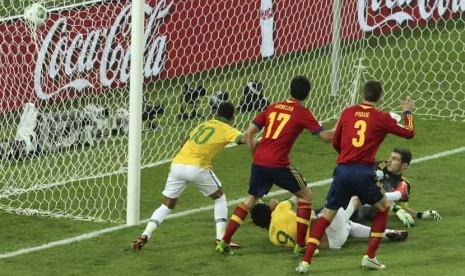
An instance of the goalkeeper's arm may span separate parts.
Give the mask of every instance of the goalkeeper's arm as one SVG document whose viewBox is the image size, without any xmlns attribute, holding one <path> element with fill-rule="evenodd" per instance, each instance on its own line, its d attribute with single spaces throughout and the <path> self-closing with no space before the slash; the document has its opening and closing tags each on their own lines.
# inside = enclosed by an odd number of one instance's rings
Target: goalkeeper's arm
<svg viewBox="0 0 465 276">
<path fill-rule="evenodd" d="M 419 212 L 409 208 L 403 208 L 413 217 L 420 219 L 440 220 L 442 219 L 442 218 L 436 210 L 433 210 L 429 209 L 425 211 L 421 212 Z"/>
<path fill-rule="evenodd" d="M 394 202 L 400 200 L 402 196 L 402 193 L 399 191 L 396 191 L 392 192 L 387 192 L 385 193 L 387 201 L 392 202 Z"/>
<path fill-rule="evenodd" d="M 392 204 L 392 210 L 396 215 L 402 222 L 406 227 L 411 227 L 415 225 L 414 219 L 413 219 L 412 215 L 405 210 L 400 206 L 396 204 Z"/>
<path fill-rule="evenodd" d="M 408 183 L 404 181 L 401 181 L 396 187 L 394 191 L 390 192 L 387 192 L 386 195 L 387 200 L 392 202 L 397 201 L 408 202 L 409 196 L 409 192 L 410 188 Z"/>
</svg>

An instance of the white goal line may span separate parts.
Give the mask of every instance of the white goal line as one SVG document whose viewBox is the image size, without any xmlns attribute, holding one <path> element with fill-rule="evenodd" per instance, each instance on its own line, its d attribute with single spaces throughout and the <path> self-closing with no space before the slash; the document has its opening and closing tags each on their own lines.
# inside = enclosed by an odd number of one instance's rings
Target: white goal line
<svg viewBox="0 0 465 276">
<path fill-rule="evenodd" d="M 70 238 L 56 241 L 38 246 L 19 249 L 20 250 L 3 253 L 0 253 L 0 259 L 12 258 L 21 255 L 68 244 L 89 239 L 108 233 L 128 228 L 134 226 L 120 225 L 91 232 Z M 465 151 L 465 146 L 454 149 L 441 152 L 415 159 L 413 159 L 411 163 L 418 163 L 436 159 L 463 152 Z M 203 207 L 184 211 L 167 216 L 167 219 L 182 217 L 193 214 L 209 210 L 213 210 L 214 206 L 213 205 Z M 322 186 L 330 183 L 333 178 L 328 178 L 320 181 L 309 183 L 308 186 L 311 187 Z M 280 190 L 269 193 L 267 197 L 280 195 L 288 192 L 284 190 Z M 228 206 L 237 204 L 243 201 L 244 197 L 240 199 L 229 201 Z M 150 219 L 145 219 L 138 224 L 146 224 Z"/>
</svg>

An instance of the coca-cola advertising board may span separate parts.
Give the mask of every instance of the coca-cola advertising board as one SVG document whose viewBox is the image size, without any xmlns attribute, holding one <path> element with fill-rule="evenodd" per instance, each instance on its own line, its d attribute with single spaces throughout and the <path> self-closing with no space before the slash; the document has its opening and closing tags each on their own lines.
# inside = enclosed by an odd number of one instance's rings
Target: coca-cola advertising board
<svg viewBox="0 0 465 276">
<path fill-rule="evenodd" d="M 458 17 L 465 11 L 465 0 L 358 0 L 357 15 L 360 27 L 363 32 L 372 32 L 376 34 L 388 33 L 400 30 L 407 27 L 412 28 L 412 27 L 423 26 L 427 23 L 448 20 Z"/>
<path fill-rule="evenodd" d="M 116 88 L 126 86 L 129 79 L 130 43 L 130 1 L 112 1 L 50 13 L 45 25 L 36 28 L 36 39 L 31 28 L 21 20 L 0 21 L 0 48 L 2 52 L 0 56 L 0 94 L 2 101 L 1 108 L 3 112 L 20 108 L 24 102 L 31 102 L 37 105 L 77 97 L 91 93 L 118 93 Z M 206 0 L 202 1 L 146 0 L 145 10 L 144 61 L 143 69 L 146 82 L 189 74 L 234 64 L 253 61 L 263 58 L 260 51 L 262 35 L 260 21 L 265 14 L 267 19 L 274 17 L 274 56 L 316 48 L 329 44 L 331 40 L 331 5 L 320 5 L 327 1 L 285 0 L 273 2 L 273 10 L 260 11 L 261 1 Z M 358 28 L 347 28 L 342 37 L 353 37 Z M 345 21 L 356 23 L 354 15 Z"/>
<path fill-rule="evenodd" d="M 332 39 L 332 1 L 282 0 L 264 4 L 260 1 L 205 0 L 201 1 L 148 0 L 145 6 L 144 55 L 143 71 L 146 82 L 186 75 L 225 66 L 258 60 L 272 55 L 278 56 L 296 52 L 303 52 L 329 45 Z M 127 93 L 128 90 L 114 89 L 126 86 L 129 80 L 130 44 L 130 1 L 111 1 L 50 13 L 45 25 L 33 29 L 21 20 L 0 20 L 0 80 L 1 112 L 18 109 L 27 101 L 38 105 L 99 93 Z M 357 40 L 363 38 L 365 33 L 376 33 L 391 32 L 406 22 L 411 25 L 422 24 L 429 20 L 449 19 L 465 10 L 465 0 L 437 1 L 381 0 L 360 0 L 356 1 L 342 1 L 340 37 L 344 40 Z M 265 52 L 262 43 L 271 47 Z M 271 26 L 274 30 L 270 33 L 267 26 Z M 264 21 L 273 19 L 271 24 Z"/>
</svg>

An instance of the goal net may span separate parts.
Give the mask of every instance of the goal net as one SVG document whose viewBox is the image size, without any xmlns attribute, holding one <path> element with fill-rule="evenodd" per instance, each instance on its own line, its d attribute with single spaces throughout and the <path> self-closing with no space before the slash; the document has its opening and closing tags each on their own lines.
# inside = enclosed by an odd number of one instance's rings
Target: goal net
<svg viewBox="0 0 465 276">
<path fill-rule="evenodd" d="M 359 100 L 361 86 L 366 79 L 373 78 L 383 82 L 385 93 L 381 108 L 398 112 L 399 100 L 410 94 L 417 106 L 415 113 L 428 118 L 464 120 L 465 44 L 464 20 L 465 0 L 439 1 L 389 1 L 369 0 L 345 1 L 267 0 L 245 1 L 209 0 L 201 1 L 146 0 L 145 9 L 142 126 L 142 169 L 170 161 L 178 149 L 179 143 L 196 124 L 211 117 L 221 100 L 230 100 L 237 108 L 236 126 L 240 129 L 246 128 L 254 116 L 268 103 L 288 98 L 290 78 L 299 74 L 307 75 L 312 83 L 311 95 L 305 103 L 323 123 L 335 118 L 342 108 Z M 38 3 L 47 10 L 45 21 L 37 21 L 36 14 L 22 15 L 31 1 L 9 1 L 0 12 L 0 102 L 1 140 L 0 147 L 0 210 L 28 215 L 32 214 L 95 221 L 125 222 L 126 213 L 130 55 L 130 1 L 74 1 L 46 0 Z"/>
</svg>

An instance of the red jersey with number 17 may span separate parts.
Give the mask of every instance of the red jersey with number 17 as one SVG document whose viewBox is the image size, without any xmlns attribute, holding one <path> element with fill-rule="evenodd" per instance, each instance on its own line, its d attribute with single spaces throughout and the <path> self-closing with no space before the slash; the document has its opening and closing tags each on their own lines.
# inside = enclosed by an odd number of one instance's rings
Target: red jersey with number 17
<svg viewBox="0 0 465 276">
<path fill-rule="evenodd" d="M 295 141 L 304 128 L 309 130 L 315 135 L 324 129 L 311 112 L 311 111 L 300 104 L 300 102 L 288 100 L 271 104 L 254 119 L 252 123 L 256 125 L 260 129 L 264 128 L 261 141 L 254 152 L 254 164 L 269 167 L 285 167 L 290 165 L 289 154 L 292 147 Z"/>
<path fill-rule="evenodd" d="M 396 120 L 392 118 L 388 112 L 384 112 L 377 110 L 374 106 L 366 104 L 362 104 L 349 107 L 343 110 L 333 138 L 333 146 L 339 154 L 337 161 L 338 164 L 362 164 L 373 165 L 375 162 L 375 156 L 380 146 L 387 134 L 391 133 L 397 136 L 410 139 L 414 137 L 413 115 L 408 111 L 404 112 L 404 120 L 405 126 L 398 125 Z"/>
</svg>

